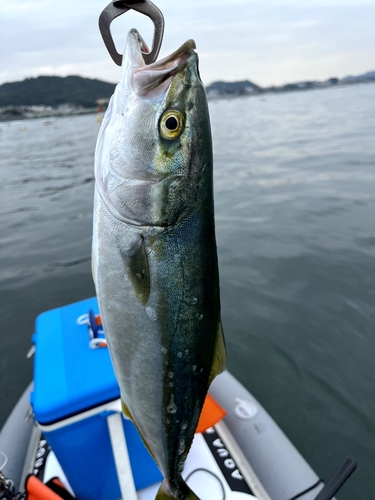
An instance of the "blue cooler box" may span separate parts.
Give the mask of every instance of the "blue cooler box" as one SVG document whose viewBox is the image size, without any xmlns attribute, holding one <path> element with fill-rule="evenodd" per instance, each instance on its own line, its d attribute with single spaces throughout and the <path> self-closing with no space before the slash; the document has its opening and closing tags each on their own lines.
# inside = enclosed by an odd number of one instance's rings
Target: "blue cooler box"
<svg viewBox="0 0 375 500">
<path fill-rule="evenodd" d="M 34 415 L 59 462 L 78 500 L 118 500 L 121 496 L 107 419 L 119 405 L 120 391 L 115 377 L 107 348 L 91 349 L 89 345 L 89 337 L 87 324 L 78 324 L 77 319 L 91 310 L 98 315 L 98 306 L 96 297 L 43 313 L 36 319 L 36 332 L 33 338 L 36 348 L 34 370 L 34 391 L 31 396 Z M 122 418 L 122 427 L 124 431 L 136 489 L 138 490 L 162 480 L 162 476 L 132 423 Z"/>
</svg>

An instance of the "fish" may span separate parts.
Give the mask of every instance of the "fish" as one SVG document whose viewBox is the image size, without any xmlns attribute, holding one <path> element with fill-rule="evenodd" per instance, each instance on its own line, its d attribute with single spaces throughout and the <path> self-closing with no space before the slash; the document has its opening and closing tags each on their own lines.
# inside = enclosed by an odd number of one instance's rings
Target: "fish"
<svg viewBox="0 0 375 500">
<path fill-rule="evenodd" d="M 181 473 L 191 444 L 210 383 L 226 367 L 225 343 L 221 324 L 219 278 L 214 217 L 212 141 L 207 101 L 204 87 L 199 75 L 198 58 L 194 41 L 190 39 L 169 56 L 146 66 L 142 56 L 148 49 L 137 30 L 130 30 L 124 52 L 120 80 L 111 99 L 99 132 L 95 154 L 95 187 L 93 233 L 93 274 L 101 316 L 116 377 L 119 384 L 124 415 L 133 421 L 150 453 L 160 469 L 164 479 L 156 496 L 156 500 L 200 500 L 183 480 Z"/>
</svg>

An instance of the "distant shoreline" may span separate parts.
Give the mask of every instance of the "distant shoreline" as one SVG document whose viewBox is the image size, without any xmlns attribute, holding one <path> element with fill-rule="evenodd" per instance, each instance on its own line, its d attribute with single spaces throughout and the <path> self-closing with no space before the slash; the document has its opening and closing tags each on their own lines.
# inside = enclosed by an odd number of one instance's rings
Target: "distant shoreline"
<svg viewBox="0 0 375 500">
<path fill-rule="evenodd" d="M 325 81 L 306 81 L 291 83 L 279 86 L 261 87 L 247 80 L 240 82 L 215 82 L 205 88 L 209 97 L 231 97 L 247 95 L 255 95 L 271 93 L 279 93 L 327 88 L 334 87 L 339 87 L 364 83 L 375 83 L 375 70 L 362 75 L 356 76 L 349 76 L 342 79 L 335 78 L 331 78 Z"/>
<path fill-rule="evenodd" d="M 0 107 L 0 123 L 5 122 L 21 120 L 29 120 L 41 118 L 55 118 L 99 113 L 98 109 L 96 107 L 92 108 L 72 108 L 69 110 L 64 112 L 57 109 L 34 111 L 26 106 L 12 106 L 12 108 L 23 108 L 24 112 L 16 109 L 7 115 L 6 112 L 1 113 L 1 109 L 5 109 Z M 44 106 L 38 106 L 41 108 Z"/>
<path fill-rule="evenodd" d="M 49 118 L 96 113 L 104 112 L 115 87 L 115 84 L 75 76 L 63 77 L 47 77 L 30 78 L 20 82 L 7 83 L 0 86 L 0 122 L 40 118 Z M 285 93 L 356 85 L 363 83 L 375 83 L 375 70 L 358 76 L 349 76 L 342 79 L 332 78 L 325 81 L 308 81 L 289 83 L 281 86 L 261 87 L 249 81 L 228 82 L 220 81 L 212 83 L 206 87 L 207 96 L 209 100 L 222 99 L 229 99 L 238 97 Z M 19 102 L 23 98 L 27 103 L 23 104 Z M 45 104 L 39 104 L 45 98 Z"/>
</svg>

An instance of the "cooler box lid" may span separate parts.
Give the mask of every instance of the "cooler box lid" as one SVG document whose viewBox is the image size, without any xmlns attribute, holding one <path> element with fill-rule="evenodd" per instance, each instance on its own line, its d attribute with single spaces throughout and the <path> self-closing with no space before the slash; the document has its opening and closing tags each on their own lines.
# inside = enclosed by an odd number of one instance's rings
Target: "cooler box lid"
<svg viewBox="0 0 375 500">
<path fill-rule="evenodd" d="M 119 398 L 120 392 L 114 373 L 109 353 L 107 348 L 92 349 L 89 345 L 90 338 L 87 324 L 77 324 L 77 319 L 91 310 L 97 315 L 99 311 L 96 297 L 45 312 L 38 316 L 36 320 L 36 332 L 33 338 L 36 348 L 34 366 L 34 391 L 31 396 L 31 402 L 33 407 L 35 418 L 40 424 L 49 425 L 81 412 L 103 404 L 109 401 Z"/>
</svg>

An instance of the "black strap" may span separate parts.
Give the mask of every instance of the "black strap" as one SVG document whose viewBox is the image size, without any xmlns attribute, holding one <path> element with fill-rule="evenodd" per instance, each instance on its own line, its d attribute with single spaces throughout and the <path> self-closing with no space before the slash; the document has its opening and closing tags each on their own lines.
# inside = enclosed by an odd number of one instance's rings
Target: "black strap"
<svg viewBox="0 0 375 500">
<path fill-rule="evenodd" d="M 297 500 L 301 498 L 302 496 L 311 491 L 315 489 L 318 485 L 322 483 L 322 481 L 320 478 L 317 482 L 308 488 L 301 492 L 289 499 L 292 500 Z"/>
</svg>

